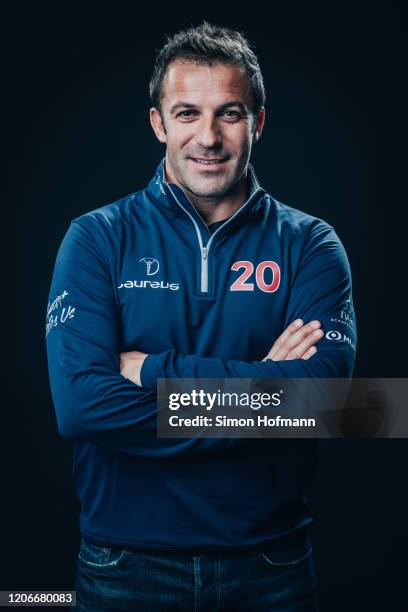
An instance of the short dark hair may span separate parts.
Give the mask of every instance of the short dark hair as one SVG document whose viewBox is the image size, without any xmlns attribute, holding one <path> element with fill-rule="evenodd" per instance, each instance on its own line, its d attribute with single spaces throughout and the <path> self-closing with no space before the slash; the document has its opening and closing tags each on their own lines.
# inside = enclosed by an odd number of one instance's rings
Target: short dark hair
<svg viewBox="0 0 408 612">
<path fill-rule="evenodd" d="M 263 80 L 258 60 L 247 39 L 237 31 L 227 28 L 216 26 L 205 21 L 198 26 L 179 31 L 171 37 L 167 37 L 167 42 L 157 53 L 153 72 L 149 86 L 150 97 L 153 106 L 160 109 L 161 99 L 163 94 L 162 87 L 163 81 L 168 65 L 177 59 L 210 65 L 216 62 L 239 65 L 245 68 L 251 83 L 254 101 L 253 113 L 257 115 L 265 103 L 265 92 Z"/>
</svg>

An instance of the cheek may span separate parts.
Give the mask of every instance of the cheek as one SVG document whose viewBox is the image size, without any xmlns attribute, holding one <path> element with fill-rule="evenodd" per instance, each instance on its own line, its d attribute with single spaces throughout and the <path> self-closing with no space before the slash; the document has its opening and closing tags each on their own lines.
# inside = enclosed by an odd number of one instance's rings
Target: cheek
<svg viewBox="0 0 408 612">
<path fill-rule="evenodd" d="M 186 125 L 179 125 L 177 127 L 169 125 L 167 132 L 167 147 L 173 151 L 176 152 L 184 147 L 191 140 L 194 135 L 193 131 L 190 126 Z"/>
<path fill-rule="evenodd" d="M 225 145 L 229 145 L 233 147 L 237 150 L 245 151 L 249 149 L 251 145 L 252 137 L 251 127 L 247 124 L 242 124 L 240 125 L 234 126 L 236 129 L 225 130 L 223 139 Z"/>
<path fill-rule="evenodd" d="M 167 140 L 166 149 L 167 156 L 169 160 L 173 160 L 173 166 L 178 166 L 182 163 L 185 156 L 186 149 L 183 145 L 183 141 L 180 141 L 172 139 L 171 141 Z"/>
</svg>

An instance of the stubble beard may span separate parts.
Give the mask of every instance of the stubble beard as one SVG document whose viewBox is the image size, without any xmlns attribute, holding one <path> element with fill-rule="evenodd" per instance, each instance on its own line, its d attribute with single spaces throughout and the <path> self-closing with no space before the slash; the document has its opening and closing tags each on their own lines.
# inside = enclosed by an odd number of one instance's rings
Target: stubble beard
<svg viewBox="0 0 408 612">
<path fill-rule="evenodd" d="M 232 177 L 229 172 L 225 173 L 225 177 L 219 177 L 198 178 L 194 181 L 194 177 L 190 178 L 186 171 L 185 176 L 181 175 L 182 180 L 181 183 L 187 191 L 189 195 L 205 200 L 209 202 L 216 201 L 233 193 L 235 189 L 237 189 L 248 162 L 246 162 L 239 170 L 235 168 Z M 211 188 L 210 184 L 206 189 L 205 184 L 206 181 L 210 182 L 214 180 L 215 184 Z"/>
</svg>

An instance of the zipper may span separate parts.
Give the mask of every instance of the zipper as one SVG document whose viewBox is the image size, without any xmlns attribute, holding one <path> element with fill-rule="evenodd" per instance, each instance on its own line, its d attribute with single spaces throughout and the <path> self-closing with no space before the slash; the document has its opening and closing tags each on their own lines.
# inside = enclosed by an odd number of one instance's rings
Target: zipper
<svg viewBox="0 0 408 612">
<path fill-rule="evenodd" d="M 168 183 L 167 186 L 176 202 L 189 217 L 192 221 L 196 230 L 196 232 L 200 248 L 201 256 L 201 292 L 205 293 L 208 292 L 208 249 L 204 247 L 201 235 L 198 225 L 196 221 L 189 211 L 181 204 L 176 195 Z"/>
<path fill-rule="evenodd" d="M 174 198 L 176 202 L 190 218 L 194 224 L 200 248 L 201 256 L 201 283 L 200 285 L 202 293 L 208 293 L 208 256 L 210 247 L 216 234 L 230 222 L 232 221 L 237 214 L 245 208 L 254 197 L 258 194 L 260 190 L 256 190 L 243 206 L 241 207 L 216 230 L 214 232 L 210 237 L 206 245 L 204 246 L 200 230 L 196 221 L 189 211 L 182 205 L 176 195 L 171 188 L 170 184 L 166 183 L 167 186 Z M 192 206 L 190 200 L 185 196 Z"/>
<path fill-rule="evenodd" d="M 208 242 L 206 247 L 202 247 L 201 252 L 201 292 L 208 292 Z"/>
</svg>

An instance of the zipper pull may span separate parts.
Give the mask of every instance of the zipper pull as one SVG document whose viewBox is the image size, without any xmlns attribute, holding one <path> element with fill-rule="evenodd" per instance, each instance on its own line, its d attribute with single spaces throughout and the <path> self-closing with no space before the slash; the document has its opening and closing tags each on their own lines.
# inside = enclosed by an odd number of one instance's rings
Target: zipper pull
<svg viewBox="0 0 408 612">
<path fill-rule="evenodd" d="M 204 247 L 201 249 L 202 257 L 203 259 L 207 259 L 207 249 L 208 248 Z"/>
</svg>

